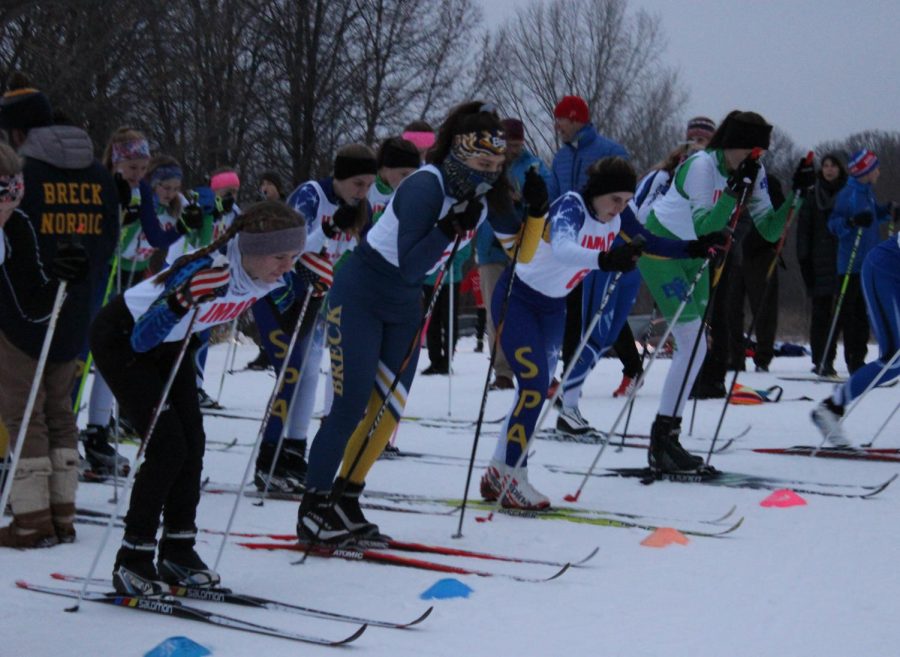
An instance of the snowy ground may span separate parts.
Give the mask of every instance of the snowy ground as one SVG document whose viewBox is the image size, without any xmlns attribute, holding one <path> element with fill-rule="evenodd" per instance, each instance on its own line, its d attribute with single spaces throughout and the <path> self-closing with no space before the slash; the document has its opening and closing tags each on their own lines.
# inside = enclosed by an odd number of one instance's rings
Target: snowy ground
<svg viewBox="0 0 900 657">
<path fill-rule="evenodd" d="M 372 628 L 348 648 L 320 648 L 88 603 L 76 614 L 63 613 L 67 600 L 14 589 L 16 578 L 51 585 L 51 570 L 86 573 L 105 529 L 81 524 L 76 544 L 35 551 L 0 551 L 0 591 L 4 591 L 0 655 L 12 657 L 34 657 L 47 655 L 140 656 L 169 636 L 184 635 L 208 647 L 215 656 L 336 654 L 457 656 L 462 655 L 783 656 L 895 655 L 900 634 L 897 612 L 900 483 L 870 501 L 807 496 L 808 505 L 782 510 L 758 506 L 768 492 L 674 483 L 639 484 L 635 479 L 591 479 L 578 503 L 584 507 L 665 516 L 658 524 L 695 527 L 737 505 L 745 524 L 728 538 L 691 538 L 689 544 L 657 549 L 640 546 L 648 531 L 499 516 L 491 523 L 475 523 L 476 511 L 467 511 L 462 540 L 452 540 L 459 517 L 370 511 L 370 517 L 395 538 L 559 560 L 578 559 L 598 545 L 601 551 L 588 567 L 571 570 L 556 581 L 531 585 L 500 578 L 461 577 L 475 592 L 467 599 L 436 601 L 434 614 L 416 629 L 401 631 Z M 304 565 L 291 565 L 295 553 L 255 553 L 229 543 L 220 567 L 225 584 L 239 591 L 327 609 L 398 620 L 414 618 L 429 605 L 418 597 L 442 574 L 370 564 L 312 558 Z M 737 433 L 752 422 L 752 431 L 713 461 L 720 469 L 827 482 L 874 484 L 900 470 L 897 465 L 755 454 L 747 448 L 818 442 L 807 416 L 814 402 L 787 402 L 729 409 L 722 435 Z M 475 418 L 487 363 L 468 337 L 461 342 L 451 389 L 447 377 L 417 377 L 409 399 L 408 415 L 446 417 L 450 395 L 454 418 Z M 371 489 L 460 497 L 466 469 L 459 465 L 432 465 L 400 460 L 377 463 L 368 480 Z M 556 503 L 577 487 L 580 478 L 547 471 L 544 463 L 587 468 L 597 447 L 536 441 L 530 479 Z M 621 405 L 609 396 L 620 380 L 618 361 L 605 359 L 589 381 L 581 410 L 599 428 L 608 429 Z M 469 456 L 472 430 L 435 429 L 404 423 L 397 438 L 400 449 Z M 274 381 L 272 374 L 243 372 L 227 378 L 222 402 L 230 409 L 260 414 Z M 275 612 L 207 604 L 222 613 L 334 638 L 351 633 L 350 625 Z M 269 501 L 260 509 L 244 498 L 234 528 L 240 531 L 291 532 L 296 518 L 296 503 Z M 787 398 L 805 395 L 821 399 L 830 386 L 810 383 L 776 381 L 776 374 L 808 372 L 809 359 L 775 359 L 772 374 L 743 373 L 739 381 L 760 388 L 780 382 Z M 898 387 L 874 391 L 846 424 L 857 442 L 867 441 L 899 399 Z M 215 482 L 240 482 L 250 447 L 207 453 L 204 472 Z M 631 430 L 649 432 L 668 360 L 655 365 L 636 405 Z M 208 418 L 205 425 L 209 439 L 253 442 L 259 429 L 255 422 Z M 204 494 L 197 521 L 205 528 L 224 528 L 234 500 L 233 496 Z M 698 451 L 707 445 L 722 406 L 720 400 L 699 403 L 694 435 L 686 444 Z M 473 568 L 538 576 L 551 574 L 552 568 L 437 557 L 433 559 Z M 110 486 L 81 485 L 78 506 L 109 510 Z M 599 467 L 643 466 L 644 451 L 607 449 Z M 215 394 L 227 347 L 213 347 L 208 364 L 208 390 Z M 486 417 L 499 418 L 511 404 L 512 392 L 491 392 Z M 108 576 L 121 530 L 115 530 L 101 558 L 98 576 Z M 479 460 L 490 458 L 498 425 L 489 425 L 478 448 Z M 900 446 L 896 421 L 879 440 L 883 447 Z M 219 541 L 213 536 L 199 551 L 212 563 Z M 238 365 L 255 356 L 255 347 L 241 347 Z M 478 468 L 471 492 L 477 496 Z"/>
</svg>

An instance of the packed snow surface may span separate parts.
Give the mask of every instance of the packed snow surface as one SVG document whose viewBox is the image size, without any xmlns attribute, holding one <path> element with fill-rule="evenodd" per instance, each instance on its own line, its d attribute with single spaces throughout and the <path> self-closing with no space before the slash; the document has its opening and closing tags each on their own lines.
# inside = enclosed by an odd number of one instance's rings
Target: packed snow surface
<svg viewBox="0 0 900 657">
<path fill-rule="evenodd" d="M 467 598 L 426 602 L 418 596 L 447 574 L 313 557 L 295 566 L 296 552 L 252 552 L 229 540 L 219 567 L 225 585 L 237 591 L 325 609 L 397 621 L 410 620 L 434 603 L 433 615 L 413 630 L 370 629 L 348 648 L 316 647 L 86 602 L 76 614 L 62 611 L 72 601 L 13 588 L 17 578 L 45 585 L 75 586 L 50 580 L 52 570 L 86 575 L 106 528 L 79 523 L 76 543 L 32 551 L 0 550 L 0 588 L 3 592 L 0 654 L 11 657 L 141 656 L 169 636 L 184 635 L 209 648 L 216 657 L 338 654 L 342 652 L 379 656 L 611 655 L 615 656 L 896 656 L 900 632 L 897 597 L 900 556 L 900 483 L 869 500 L 804 495 L 807 506 L 761 508 L 768 491 L 604 477 L 588 480 L 578 506 L 646 515 L 645 524 L 707 530 L 725 527 L 704 524 L 737 506 L 733 519 L 744 516 L 743 526 L 725 538 L 689 537 L 688 544 L 656 548 L 641 546 L 649 531 L 496 515 L 492 522 L 476 523 L 482 511 L 467 509 L 461 539 L 453 539 L 460 516 L 367 511 L 384 532 L 398 539 L 561 561 L 580 559 L 597 546 L 601 552 L 589 563 L 547 583 L 523 583 L 499 577 L 458 576 L 475 591 Z M 722 438 L 752 429 L 712 463 L 722 470 L 838 484 L 878 484 L 900 470 L 898 464 L 759 454 L 749 448 L 817 444 L 820 438 L 808 418 L 814 401 L 790 401 L 798 397 L 824 398 L 831 385 L 776 380 L 777 375 L 808 373 L 808 358 L 778 358 L 768 373 L 741 373 L 739 381 L 752 387 L 784 386 L 784 402 L 728 408 Z M 408 416 L 476 419 L 487 366 L 487 355 L 473 353 L 474 340 L 462 339 L 451 376 L 417 376 L 409 396 Z M 368 489 L 458 498 L 463 495 L 465 462 L 430 463 L 400 459 L 377 462 L 368 479 Z M 237 484 L 242 478 L 259 422 L 209 417 L 204 421 L 209 442 L 204 473 L 212 483 Z M 547 464 L 586 470 L 598 447 L 540 440 L 533 442 L 529 479 L 558 506 L 581 482 L 577 476 L 549 472 Z M 472 427 L 434 428 L 404 421 L 395 440 L 401 450 L 469 457 L 474 433 Z M 596 428 L 609 429 L 623 402 L 610 397 L 621 377 L 618 360 L 604 359 L 588 381 L 580 409 Z M 350 635 L 354 626 L 280 612 L 218 604 L 190 603 L 225 614 L 329 638 Z M 222 402 L 231 411 L 261 416 L 275 379 L 272 373 L 242 371 L 226 377 Z M 291 532 L 295 527 L 297 503 L 268 500 L 262 508 L 243 497 L 233 529 L 242 532 Z M 857 444 L 868 441 L 900 399 L 899 387 L 874 390 L 845 423 L 849 437 Z M 655 363 L 635 405 L 628 432 L 649 433 L 669 361 Z M 721 399 L 699 402 L 692 436 L 682 440 L 689 449 L 705 452 L 722 408 Z M 551 575 L 552 567 L 425 555 L 409 555 L 471 568 L 539 577 Z M 199 527 L 224 530 L 235 499 L 233 495 L 204 493 L 198 512 Z M 80 508 L 113 510 L 111 485 L 81 484 L 77 495 Z M 478 478 L 493 452 L 499 424 L 484 425 L 470 495 L 478 499 Z M 645 466 L 644 449 L 606 450 L 597 468 Z M 210 348 L 206 389 L 215 396 L 228 346 Z M 490 392 L 485 417 L 496 420 L 511 407 L 513 392 Z M 121 530 L 115 528 L 103 551 L 96 576 L 109 577 Z M 198 550 L 211 565 L 219 547 L 219 537 L 207 533 Z M 878 439 L 880 447 L 900 447 L 897 418 Z M 238 367 L 254 357 L 256 347 L 242 344 L 237 355 Z M 239 444 L 223 452 L 221 442 L 237 438 Z M 122 451 L 132 458 L 136 448 L 127 445 Z M 320 383 L 318 409 L 325 397 Z"/>
</svg>

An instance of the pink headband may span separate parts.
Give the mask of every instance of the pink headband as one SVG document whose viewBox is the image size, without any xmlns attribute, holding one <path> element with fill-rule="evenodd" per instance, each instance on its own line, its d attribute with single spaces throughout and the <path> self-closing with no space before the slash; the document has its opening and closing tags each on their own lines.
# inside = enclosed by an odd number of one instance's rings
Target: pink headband
<svg viewBox="0 0 900 657">
<path fill-rule="evenodd" d="M 20 173 L 13 175 L 0 175 L 0 203 L 19 203 L 24 195 L 24 176 Z"/>
<path fill-rule="evenodd" d="M 434 132 L 422 131 L 407 131 L 401 134 L 403 138 L 411 142 L 419 149 L 427 149 L 433 146 L 436 138 Z"/>
<path fill-rule="evenodd" d="M 126 160 L 150 158 L 150 150 L 148 142 L 144 139 L 140 139 L 116 143 L 112 144 L 111 160 L 114 165 Z"/>
<path fill-rule="evenodd" d="M 226 188 L 240 188 L 240 181 L 238 175 L 232 171 L 225 171 L 212 176 L 210 182 L 210 187 L 214 192 Z"/>
</svg>

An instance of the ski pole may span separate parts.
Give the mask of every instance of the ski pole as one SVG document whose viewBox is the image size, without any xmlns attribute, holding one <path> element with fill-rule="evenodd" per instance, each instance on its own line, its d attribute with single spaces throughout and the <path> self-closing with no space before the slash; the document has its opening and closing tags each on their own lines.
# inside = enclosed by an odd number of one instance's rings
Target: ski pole
<svg viewBox="0 0 900 657">
<path fill-rule="evenodd" d="M 553 408 L 556 401 L 562 394 L 564 386 L 575 367 L 581 354 L 590 338 L 616 288 L 623 272 L 617 271 L 610 281 L 599 306 L 585 330 L 568 365 L 564 371 L 559 384 L 551 397 L 542 409 L 532 433 L 521 452 L 514 466 L 514 470 L 519 468 L 528 454 L 531 442 L 541 429 L 548 413 Z M 487 516 L 476 517 L 476 522 L 484 522 L 491 521 L 495 513 L 499 508 L 512 482 L 512 477 L 506 477 L 497 500 L 490 510 Z M 645 241 L 642 235 L 637 235 L 631 242 L 641 247 Z"/>
<path fill-rule="evenodd" d="M 301 385 L 302 377 L 305 371 L 313 348 L 315 344 L 315 321 L 310 330 L 308 343 L 297 376 L 297 381 L 295 390 L 287 410 L 287 417 L 290 417 L 293 407 L 296 402 L 297 393 Z M 282 449 L 285 434 L 284 427 L 278 440 L 272 461 L 260 500 L 253 505 L 255 506 L 262 507 L 269 490 L 271 481 Z M 304 307 L 303 315 L 306 311 Z M 261 426 L 265 427 L 266 423 Z"/>
<path fill-rule="evenodd" d="M 642 371 L 648 353 L 649 343 L 653 329 L 653 326 L 657 309 L 655 303 L 652 308 L 650 317 L 646 331 L 642 337 L 643 341 L 641 359 L 641 365 Z M 622 433 L 621 443 L 616 451 L 620 452 L 623 450 L 634 405 L 635 397 L 631 397 L 631 400 L 628 405 L 628 409 L 624 427 Z M 658 342 L 657 349 L 662 345 Z"/>
<path fill-rule="evenodd" d="M 88 573 L 80 590 L 75 604 L 65 610 L 69 612 L 77 612 L 95 572 L 102 553 L 107 543 L 116 519 L 121 513 L 122 502 L 127 496 L 127 492 L 131 487 L 148 444 L 156 427 L 159 418 L 165 407 L 170 392 L 187 351 L 189 343 L 193 333 L 193 328 L 201 307 L 197 305 L 193 310 L 177 355 L 161 393 L 160 398 L 152 414 L 151 419 L 138 447 L 133 467 L 129 471 L 123 486 L 123 495 L 119 497 L 111 514 L 100 543 L 96 551 Z"/>
<path fill-rule="evenodd" d="M 360 461 L 385 412 L 405 370 L 409 365 L 418 348 L 424 328 L 430 319 L 437 302 L 442 285 L 448 269 L 459 248 L 462 239 L 462 235 L 457 235 L 449 256 L 439 271 L 435 283 L 434 290 L 422 319 L 402 361 L 390 385 L 366 435 L 363 439 L 357 452 L 352 460 L 346 477 L 332 489 L 328 502 L 328 509 L 332 510 L 344 492 L 348 483 Z M 317 540 L 323 525 L 319 525 L 314 539 L 307 545 L 301 558 L 294 563 L 298 564 L 304 564 Z"/>
<path fill-rule="evenodd" d="M 218 406 L 220 401 L 224 386 L 225 377 L 227 373 L 229 373 L 228 361 L 231 357 L 231 355 L 236 349 L 236 337 L 238 317 L 236 317 L 232 320 L 229 332 L 229 347 L 220 377 L 220 381 L 215 401 Z"/>
<path fill-rule="evenodd" d="M 877 438 L 879 437 L 896 413 L 900 410 L 900 403 L 899 401 L 890 414 L 885 420 L 881 426 L 869 442 L 862 445 L 862 447 L 868 448 L 872 447 Z"/>
<path fill-rule="evenodd" d="M 835 306 L 828 335 L 822 355 L 817 374 L 822 378 L 825 365 L 828 359 L 828 355 L 836 332 L 837 323 L 839 319 L 845 295 L 848 288 L 852 268 L 856 258 L 864 229 L 858 228 L 848 261 L 847 270 L 842 281 L 841 289 Z"/>
<path fill-rule="evenodd" d="M 454 293 L 453 286 L 454 282 L 453 271 L 453 264 L 451 263 L 449 270 L 449 281 L 447 289 L 448 293 L 448 306 L 449 316 L 447 322 L 446 344 L 447 354 L 448 396 L 448 417 L 452 417 L 452 411 L 453 371 L 452 366 L 455 349 L 454 346 Z"/>
<path fill-rule="evenodd" d="M 0 514 L 4 513 L 11 491 L 17 466 L 20 459 L 25 439 L 45 368 L 60 312 L 66 296 L 67 281 L 60 281 L 57 290 L 38 361 L 22 418 L 18 431 L 15 446 L 6 473 L 6 477 L 0 491 Z"/>
<path fill-rule="evenodd" d="M 468 493 L 471 482 L 477 448 L 483 426 L 484 417 L 486 410 L 486 403 L 490 385 L 490 378 L 496 362 L 498 352 L 500 348 L 500 337 L 504 326 L 515 275 L 515 270 L 519 257 L 521 245 L 524 240 L 524 227 L 522 235 L 517 241 L 512 256 L 512 263 L 510 267 L 510 274 L 504 295 L 500 316 L 494 333 L 487 372 L 483 388 L 472 448 L 468 465 L 457 531 L 451 538 L 463 538 L 462 529 L 468 498 Z M 491 300 L 486 300 L 489 305 Z"/>
<path fill-rule="evenodd" d="M 827 440 L 831 438 L 846 419 L 870 391 L 877 387 L 885 375 L 897 362 L 900 357 L 900 350 L 899 348 L 881 369 L 876 376 L 853 402 L 845 412 L 839 419 L 836 426 L 823 438 L 818 448 L 811 453 L 814 457 L 824 446 Z"/>
<path fill-rule="evenodd" d="M 794 197 L 788 212 L 780 239 L 777 243 L 773 257 L 765 277 L 763 289 L 758 306 L 752 317 L 747 332 L 746 342 L 749 343 L 750 337 L 754 332 L 759 316 L 763 311 L 766 301 L 771 289 L 775 271 L 795 215 L 802 203 L 802 195 L 798 192 Z M 730 399 L 736 386 L 739 370 L 735 369 L 728 389 L 718 421 L 707 455 L 706 464 L 709 465 L 729 404 Z M 808 166 L 812 165 L 814 154 L 810 150 L 803 162 Z"/>
<path fill-rule="evenodd" d="M 610 438 L 614 433 L 627 409 L 634 399 L 638 390 L 642 385 L 647 373 L 651 368 L 662 349 L 658 348 L 651 354 L 647 365 L 636 381 L 609 432 L 605 433 L 601 441 L 600 447 L 588 471 L 574 494 L 568 494 L 564 496 L 565 501 L 577 502 L 583 489 L 601 457 Z M 674 327 L 687 305 L 695 289 L 709 265 L 709 259 L 705 259 L 688 288 L 681 302 L 675 312 L 658 344 L 663 346 L 671 334 Z"/>
<path fill-rule="evenodd" d="M 230 534 L 240 501 L 251 470 L 254 465 L 259 447 L 265 432 L 265 428 L 273 409 L 279 391 L 284 381 L 288 367 L 290 358 L 299 336 L 304 316 L 315 288 L 310 285 L 304 298 L 303 303 L 286 350 L 284 358 L 273 389 L 267 404 L 256 440 L 252 449 L 236 494 L 235 499 L 217 554 L 213 570 L 217 569 L 223 554 L 226 542 Z"/>
</svg>

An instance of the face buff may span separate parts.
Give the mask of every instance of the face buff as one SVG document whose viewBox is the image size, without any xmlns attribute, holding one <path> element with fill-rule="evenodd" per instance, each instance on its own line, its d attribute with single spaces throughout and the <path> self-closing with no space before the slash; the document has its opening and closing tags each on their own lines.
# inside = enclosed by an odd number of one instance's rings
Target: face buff
<svg viewBox="0 0 900 657">
<path fill-rule="evenodd" d="M 500 177 L 501 171 L 489 172 L 479 171 L 467 165 L 466 160 L 482 155 L 504 155 L 506 148 L 506 142 L 502 130 L 483 130 L 455 135 L 450 153 L 441 166 L 450 196 L 460 199 L 473 197 L 479 186 L 485 184 L 492 187 Z"/>
</svg>

